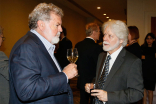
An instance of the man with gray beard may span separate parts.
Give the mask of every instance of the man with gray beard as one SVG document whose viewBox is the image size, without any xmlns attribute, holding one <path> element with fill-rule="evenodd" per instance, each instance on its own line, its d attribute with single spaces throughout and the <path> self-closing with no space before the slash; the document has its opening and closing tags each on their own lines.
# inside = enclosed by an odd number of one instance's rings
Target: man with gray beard
<svg viewBox="0 0 156 104">
<path fill-rule="evenodd" d="M 121 21 L 117 20 L 113 20 L 107 22 L 103 24 L 103 28 L 102 26 L 104 36 L 103 39 L 103 50 L 107 52 L 108 53 L 101 53 L 99 56 L 97 64 L 97 69 L 95 81 L 95 89 L 90 92 L 90 89 L 93 89 L 93 83 L 86 83 L 85 88 L 86 92 L 91 93 L 91 96 L 95 96 L 95 104 L 129 104 L 134 103 L 138 101 L 142 98 L 143 98 L 143 86 L 142 69 L 141 60 L 134 55 L 127 51 L 124 47 L 125 47 L 127 43 L 128 33 L 128 29 L 125 23 Z"/>
<path fill-rule="evenodd" d="M 31 30 L 15 44 L 11 52 L 10 57 L 10 62 L 9 60 L 10 66 L 9 72 L 10 80 L 10 99 L 9 104 L 73 104 L 73 96 L 72 91 L 68 83 L 68 79 L 70 79 L 76 76 L 77 74 L 77 65 L 72 63 L 68 65 L 62 70 L 54 56 L 55 45 L 53 45 L 59 42 L 60 31 L 61 32 L 62 32 L 62 28 L 61 26 L 62 22 L 63 10 L 53 4 L 50 4 L 42 3 L 38 5 L 37 5 L 33 11 L 29 14 L 29 27 Z"/>
</svg>

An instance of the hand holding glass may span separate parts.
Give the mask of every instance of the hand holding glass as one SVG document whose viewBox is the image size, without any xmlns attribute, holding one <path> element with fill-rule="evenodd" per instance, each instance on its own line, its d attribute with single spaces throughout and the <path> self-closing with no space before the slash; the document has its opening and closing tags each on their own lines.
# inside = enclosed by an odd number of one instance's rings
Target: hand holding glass
<svg viewBox="0 0 156 104">
<path fill-rule="evenodd" d="M 91 85 L 92 90 L 91 88 L 90 90 L 90 94 L 95 93 L 97 92 L 91 92 L 91 91 L 95 89 L 96 87 L 95 83 L 94 83 L 92 84 Z"/>
<path fill-rule="evenodd" d="M 77 61 L 78 57 L 78 53 L 77 48 L 73 48 L 75 49 L 67 49 L 67 58 L 70 63 L 75 63 Z M 80 75 L 75 76 L 78 77 Z"/>
</svg>

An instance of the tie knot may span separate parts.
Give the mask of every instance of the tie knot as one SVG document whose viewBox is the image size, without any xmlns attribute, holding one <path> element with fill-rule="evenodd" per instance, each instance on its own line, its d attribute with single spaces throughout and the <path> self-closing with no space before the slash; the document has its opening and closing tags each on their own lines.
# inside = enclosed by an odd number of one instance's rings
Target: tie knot
<svg viewBox="0 0 156 104">
<path fill-rule="evenodd" d="M 106 60 L 108 61 L 112 58 L 110 57 L 112 56 L 108 55 Z"/>
</svg>

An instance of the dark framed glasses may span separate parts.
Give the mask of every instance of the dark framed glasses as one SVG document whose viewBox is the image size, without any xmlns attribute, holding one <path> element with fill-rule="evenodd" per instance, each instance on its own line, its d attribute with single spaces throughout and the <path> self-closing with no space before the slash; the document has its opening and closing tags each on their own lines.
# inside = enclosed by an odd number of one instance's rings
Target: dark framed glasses
<svg viewBox="0 0 156 104">
<path fill-rule="evenodd" d="M 5 37 L 2 37 L 3 42 L 5 39 Z"/>
<path fill-rule="evenodd" d="M 0 36 L 0 37 L 1 37 L 4 42 L 5 38 L 6 37 Z"/>
</svg>

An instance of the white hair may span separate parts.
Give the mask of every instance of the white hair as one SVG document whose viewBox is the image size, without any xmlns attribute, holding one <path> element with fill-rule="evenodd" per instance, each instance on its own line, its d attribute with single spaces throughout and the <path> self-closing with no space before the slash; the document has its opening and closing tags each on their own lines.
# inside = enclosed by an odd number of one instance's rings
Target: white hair
<svg viewBox="0 0 156 104">
<path fill-rule="evenodd" d="M 37 27 L 37 22 L 40 20 L 45 21 L 49 21 L 51 19 L 53 18 L 50 18 L 50 14 L 51 12 L 62 17 L 63 17 L 63 13 L 62 9 L 61 9 L 55 5 L 51 3 L 47 4 L 45 3 L 41 3 L 37 5 L 34 9 L 29 15 L 29 28 L 32 29 L 36 29 Z"/>
<path fill-rule="evenodd" d="M 126 24 L 123 22 L 119 20 L 113 20 L 105 22 L 102 26 L 102 31 L 104 32 L 105 29 L 108 28 L 121 40 L 122 38 L 123 42 L 122 45 L 124 48 L 127 44 L 128 36 L 129 32 Z"/>
</svg>

